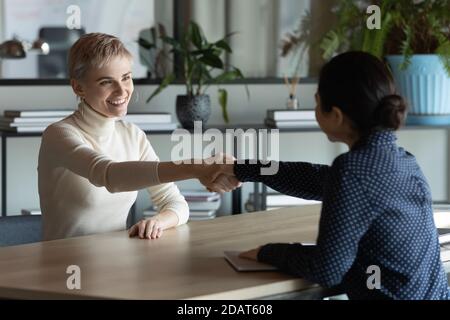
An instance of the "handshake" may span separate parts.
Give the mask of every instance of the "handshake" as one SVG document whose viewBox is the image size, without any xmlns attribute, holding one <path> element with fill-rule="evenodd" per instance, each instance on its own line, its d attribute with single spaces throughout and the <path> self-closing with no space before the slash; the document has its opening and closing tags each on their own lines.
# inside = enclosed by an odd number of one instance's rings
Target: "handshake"
<svg viewBox="0 0 450 320">
<path fill-rule="evenodd" d="M 241 186 L 242 184 L 236 177 L 234 174 L 234 161 L 236 160 L 233 156 L 226 154 L 220 153 L 212 157 L 204 160 L 203 163 L 198 171 L 197 178 L 208 190 L 208 191 L 221 193 L 225 192 L 229 192 Z"/>
</svg>

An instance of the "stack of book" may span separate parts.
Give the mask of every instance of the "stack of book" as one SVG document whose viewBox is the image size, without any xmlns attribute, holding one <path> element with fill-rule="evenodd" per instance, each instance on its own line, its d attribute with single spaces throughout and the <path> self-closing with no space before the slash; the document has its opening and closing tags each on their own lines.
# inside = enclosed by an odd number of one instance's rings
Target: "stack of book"
<svg viewBox="0 0 450 320">
<path fill-rule="evenodd" d="M 189 220 L 193 221 L 202 220 L 207 220 L 212 219 L 216 217 L 216 213 L 219 208 L 221 204 L 221 195 L 215 192 L 198 191 L 194 190 L 187 191 L 181 191 L 186 200 L 188 204 L 190 211 Z M 152 206 L 144 211 L 142 216 L 146 217 L 153 216 L 158 213 L 158 209 L 156 206 Z"/>
<path fill-rule="evenodd" d="M 16 132 L 42 132 L 52 123 L 59 121 L 72 114 L 75 110 L 30 110 L 26 111 L 18 110 L 8 110 L 4 111 L 4 115 L 0 118 L 0 130 Z M 170 113 L 129 113 L 121 119 L 133 123 L 145 131 L 171 131 L 177 129 L 177 123 L 172 122 L 172 117 Z"/>
<path fill-rule="evenodd" d="M 305 110 L 297 109 L 299 110 L 279 109 L 268 109 L 265 120 L 265 125 L 272 128 L 314 128 L 319 127 L 315 117 L 315 110 Z"/>
<path fill-rule="evenodd" d="M 319 201 L 311 200 L 307 200 L 278 193 L 274 192 L 266 193 L 266 210 L 271 210 L 288 207 L 297 206 L 317 204 L 322 203 Z M 252 212 L 258 210 L 255 205 L 255 200 L 254 193 L 250 193 L 247 201 L 245 204 L 245 208 L 248 212 Z M 260 194 L 260 202 L 262 200 Z"/>
<path fill-rule="evenodd" d="M 30 110 L 26 111 L 22 110 L 8 110 L 4 111 L 4 115 L 0 118 L 0 130 L 16 132 L 42 132 L 52 123 L 59 121 L 73 113 L 75 110 L 44 110 Z"/>
<path fill-rule="evenodd" d="M 440 253 L 441 261 L 444 262 L 449 262 L 450 260 L 450 244 L 448 243 L 444 243 L 446 244 L 440 244 Z"/>
<path fill-rule="evenodd" d="M 177 123 L 172 122 L 172 117 L 170 113 L 129 113 L 121 119 L 125 121 L 133 123 L 143 130 L 146 131 L 171 131 L 177 129 Z"/>
<path fill-rule="evenodd" d="M 450 242 L 450 228 L 437 228 L 439 239 L 439 243 L 442 244 L 449 244 Z"/>
</svg>

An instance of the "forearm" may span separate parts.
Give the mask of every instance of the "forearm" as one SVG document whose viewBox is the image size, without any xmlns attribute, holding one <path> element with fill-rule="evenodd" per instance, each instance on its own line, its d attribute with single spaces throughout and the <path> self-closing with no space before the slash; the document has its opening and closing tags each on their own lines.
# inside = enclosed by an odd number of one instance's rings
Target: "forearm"
<svg viewBox="0 0 450 320">
<path fill-rule="evenodd" d="M 174 182 L 176 181 L 192 179 L 198 179 L 204 176 L 213 175 L 219 173 L 219 168 L 217 164 L 193 164 L 183 163 L 165 162 L 161 162 L 158 166 L 158 178 L 160 183 Z"/>
<path fill-rule="evenodd" d="M 164 210 L 159 213 L 155 216 L 160 222 L 162 226 L 163 230 L 164 230 L 177 226 L 179 221 L 178 215 L 174 212 L 170 210 Z"/>
<path fill-rule="evenodd" d="M 171 162 L 161 162 L 158 166 L 158 176 L 160 183 L 164 183 L 177 181 L 184 180 L 192 179 L 196 178 L 196 173 L 199 168 L 193 168 L 198 165 L 192 164 L 183 164 L 185 163 L 178 164 Z"/>
<path fill-rule="evenodd" d="M 314 164 L 303 162 L 271 162 L 270 164 L 264 165 L 259 162 L 254 164 L 247 160 L 243 163 L 236 163 L 234 166 L 234 173 L 239 180 L 243 182 L 248 181 L 261 182 L 273 189 L 285 194 L 297 197 L 308 199 L 321 200 L 323 193 L 323 186 L 329 174 L 330 166 Z"/>
<path fill-rule="evenodd" d="M 216 165 L 198 164 L 177 164 L 173 162 L 141 161 L 130 161 L 128 162 L 113 162 L 109 165 L 103 178 L 100 170 L 95 170 L 97 176 L 100 176 L 96 179 L 90 179 L 90 181 L 101 181 L 93 184 L 100 186 L 106 186 L 107 190 L 111 192 L 116 192 L 133 191 L 169 182 L 192 179 L 197 179 L 203 176 L 213 173 L 213 170 L 217 170 Z"/>
</svg>

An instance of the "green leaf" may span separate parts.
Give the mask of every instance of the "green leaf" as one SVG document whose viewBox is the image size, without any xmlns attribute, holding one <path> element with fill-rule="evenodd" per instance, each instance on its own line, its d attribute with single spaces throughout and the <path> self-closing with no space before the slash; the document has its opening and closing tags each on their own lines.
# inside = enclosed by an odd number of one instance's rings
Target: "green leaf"
<svg viewBox="0 0 450 320">
<path fill-rule="evenodd" d="M 226 123 L 228 124 L 229 123 L 229 119 L 227 109 L 227 97 L 228 95 L 226 90 L 224 89 L 219 89 L 218 91 L 218 95 L 219 103 L 222 109 L 222 115 L 225 122 Z"/>
<path fill-rule="evenodd" d="M 244 75 L 242 74 L 241 70 L 235 67 L 234 66 L 234 71 L 237 75 L 237 78 L 244 79 Z M 248 87 L 247 83 L 246 85 L 245 83 L 245 88 L 247 96 L 247 99 L 250 100 L 250 93 Z"/>
<path fill-rule="evenodd" d="M 323 51 L 322 57 L 326 60 L 330 59 L 333 55 L 338 49 L 340 44 L 340 38 L 338 34 L 333 30 L 330 30 L 326 35 L 322 41 L 320 47 Z"/>
<path fill-rule="evenodd" d="M 228 53 L 232 53 L 232 51 L 230 47 L 226 41 L 222 39 L 222 40 L 217 41 L 214 45 L 224 50 Z"/>
<path fill-rule="evenodd" d="M 233 70 L 233 71 L 224 72 L 211 80 L 211 83 L 215 84 L 219 84 L 224 82 L 233 80 L 238 78 L 239 77 L 237 73 Z"/>
<path fill-rule="evenodd" d="M 151 30 L 150 31 L 153 43 L 157 44 L 156 43 L 157 39 L 156 29 L 157 28 L 153 27 L 149 29 Z"/>
<path fill-rule="evenodd" d="M 411 26 L 407 25 L 404 30 L 405 35 L 405 39 L 402 41 L 401 46 L 401 54 L 403 55 L 404 59 L 402 63 L 400 65 L 400 70 L 404 70 L 407 69 L 411 62 L 411 59 L 413 54 L 413 50 L 411 46 L 412 36 L 413 36 Z"/>
<path fill-rule="evenodd" d="M 139 38 L 138 41 L 139 46 L 140 46 L 146 49 L 152 49 L 157 47 L 155 45 L 151 43 L 147 40 L 143 38 Z"/>
<path fill-rule="evenodd" d="M 190 39 L 195 46 L 199 49 L 203 48 L 202 47 L 203 39 L 201 31 L 199 25 L 192 21 L 191 20 L 189 27 L 189 29 Z"/>
<path fill-rule="evenodd" d="M 195 50 L 188 52 L 192 55 L 198 56 L 201 55 L 213 55 L 214 53 L 214 51 L 212 49 L 208 48 L 207 49 L 203 49 Z"/>
<path fill-rule="evenodd" d="M 151 100 L 152 99 L 162 91 L 175 80 L 175 76 L 172 72 L 171 74 L 169 74 L 164 78 L 162 82 L 158 87 L 151 95 L 147 100 L 146 103 L 149 103 Z"/>
<path fill-rule="evenodd" d="M 200 57 L 199 61 L 200 61 L 205 64 L 214 68 L 223 69 L 224 66 L 222 61 L 219 57 L 214 55 L 209 54 L 201 57 Z"/>
<path fill-rule="evenodd" d="M 381 59 L 383 57 L 385 50 L 385 46 L 386 40 L 388 35 L 392 29 L 393 24 L 392 23 L 392 15 L 388 12 L 387 12 L 383 20 L 381 25 L 381 29 L 376 31 L 373 43 L 370 52 L 376 56 Z"/>
<path fill-rule="evenodd" d="M 440 44 L 436 51 L 436 52 L 439 56 L 443 64 L 445 69 L 447 72 L 448 76 L 450 76 L 450 40 L 449 40 L 444 37 L 438 37 L 439 39 Z"/>
<path fill-rule="evenodd" d="M 162 41 L 172 46 L 174 48 L 171 50 L 175 51 L 182 52 L 184 51 L 180 43 L 175 39 L 171 37 L 166 36 L 162 36 L 164 37 L 161 37 Z"/>
</svg>

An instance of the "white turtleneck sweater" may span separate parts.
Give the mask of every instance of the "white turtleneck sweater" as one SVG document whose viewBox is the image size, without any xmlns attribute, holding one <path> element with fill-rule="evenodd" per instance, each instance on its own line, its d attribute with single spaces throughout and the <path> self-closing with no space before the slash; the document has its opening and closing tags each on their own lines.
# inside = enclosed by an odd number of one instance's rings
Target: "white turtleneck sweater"
<svg viewBox="0 0 450 320">
<path fill-rule="evenodd" d="M 137 196 L 137 190 L 147 188 L 153 203 L 160 211 L 171 210 L 179 216 L 178 226 L 187 222 L 189 214 L 188 205 L 174 183 L 159 184 L 157 168 L 159 160 L 143 131 L 134 125 L 115 118 L 108 118 L 98 113 L 85 103 L 80 103 L 78 109 L 71 116 L 51 125 L 44 131 L 39 154 L 38 173 L 38 184 L 43 223 L 43 239 L 48 240 L 120 230 L 125 230 L 128 213 Z"/>
</svg>

